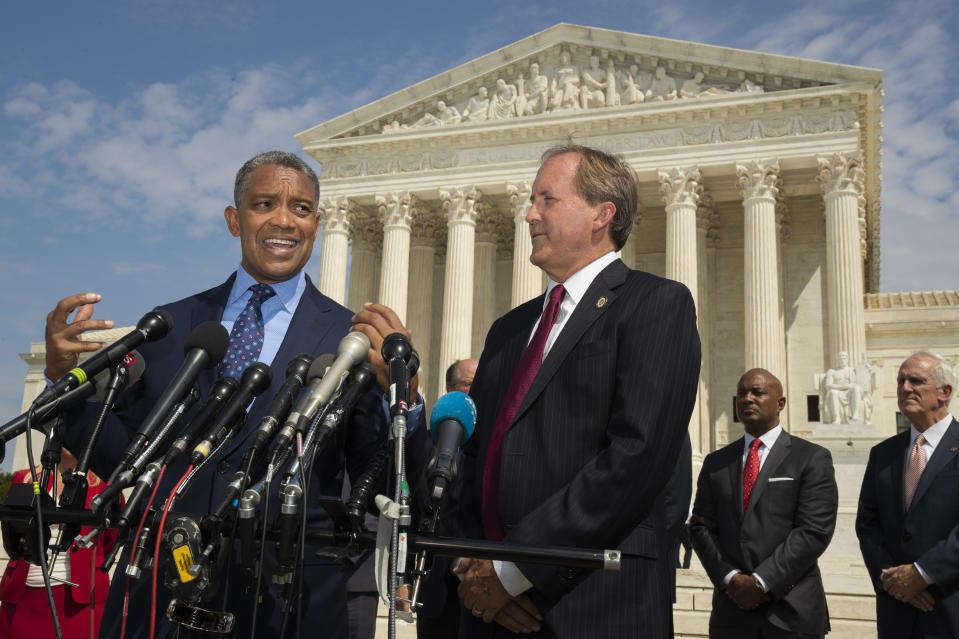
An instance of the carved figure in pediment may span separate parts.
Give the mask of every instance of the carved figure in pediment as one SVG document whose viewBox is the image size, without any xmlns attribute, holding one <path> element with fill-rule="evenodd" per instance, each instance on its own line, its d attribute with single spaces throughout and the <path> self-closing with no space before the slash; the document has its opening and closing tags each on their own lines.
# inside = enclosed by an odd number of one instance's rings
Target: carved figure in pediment
<svg viewBox="0 0 959 639">
<path fill-rule="evenodd" d="M 607 74 L 599 65 L 599 58 L 594 55 L 590 57 L 590 67 L 582 73 L 582 85 L 580 91 L 581 108 L 585 109 L 590 108 L 590 106 L 602 107 L 606 104 Z"/>
<path fill-rule="evenodd" d="M 693 78 L 686 80 L 683 84 L 680 90 L 680 97 L 687 98 L 693 98 L 703 96 L 713 96 L 725 94 L 731 91 L 717 86 L 707 87 L 703 85 L 704 73 L 701 71 L 697 71 Z"/>
<path fill-rule="evenodd" d="M 660 66 L 655 70 L 655 75 L 646 94 L 646 100 L 658 101 L 671 100 L 677 98 L 677 87 L 674 79 L 667 75 L 664 67 Z"/>
<path fill-rule="evenodd" d="M 625 74 L 624 81 L 624 86 L 622 98 L 622 103 L 627 104 L 637 104 L 645 101 L 645 96 L 643 91 L 640 86 L 640 80 L 638 76 L 639 71 L 638 66 L 634 64 L 629 67 L 629 72 Z"/>
<path fill-rule="evenodd" d="M 551 98 L 550 111 L 561 109 L 580 109 L 579 100 L 580 74 L 578 69 L 570 64 L 570 54 L 564 50 L 561 55 L 561 66 L 556 71 L 551 86 Z"/>
<path fill-rule="evenodd" d="M 747 78 L 742 83 L 737 90 L 737 92 L 752 93 L 764 93 L 764 88 L 756 84 Z"/>
<path fill-rule="evenodd" d="M 515 117 L 516 113 L 515 108 L 515 104 L 517 96 L 517 90 L 515 86 L 507 83 L 501 78 L 496 80 L 496 89 L 490 99 L 488 111 L 488 119 L 506 119 Z"/>
<path fill-rule="evenodd" d="M 617 90 L 616 73 L 613 60 L 610 57 L 607 61 L 606 80 L 606 106 L 619 106 L 621 103 L 621 99 Z"/>
<path fill-rule="evenodd" d="M 410 128 L 405 124 L 401 125 L 395 118 L 393 120 L 383 124 L 382 131 L 385 134 L 387 134 L 399 131 L 402 129 Z"/>
<path fill-rule="evenodd" d="M 489 106 L 490 103 L 486 87 L 480 86 L 477 93 L 468 100 L 466 109 L 462 112 L 462 119 L 468 121 L 483 121 L 487 119 Z"/>
<path fill-rule="evenodd" d="M 548 107 L 549 83 L 547 76 L 540 74 L 538 62 L 530 64 L 529 83 L 524 85 L 522 75 L 518 80 L 519 94 L 517 100 L 517 115 L 531 115 L 544 113 Z"/>
<path fill-rule="evenodd" d="M 452 105 L 448 105 L 440 99 L 437 103 L 437 114 L 434 115 L 428 112 L 413 124 L 414 127 L 421 127 L 442 125 L 458 123 L 461 119 L 461 115 L 457 109 Z"/>
</svg>

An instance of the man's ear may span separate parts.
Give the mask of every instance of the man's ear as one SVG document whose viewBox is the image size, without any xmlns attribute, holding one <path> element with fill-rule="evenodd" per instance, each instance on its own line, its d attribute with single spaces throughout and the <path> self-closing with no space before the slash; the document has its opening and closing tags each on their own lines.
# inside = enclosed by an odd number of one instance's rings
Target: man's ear
<svg viewBox="0 0 959 639">
<path fill-rule="evenodd" d="M 232 206 L 226 206 L 224 213 L 224 217 L 227 223 L 227 225 L 231 233 L 235 237 L 240 237 L 240 230 L 239 211 Z"/>
<path fill-rule="evenodd" d="M 612 202 L 606 201 L 595 207 L 596 215 L 594 219 L 592 228 L 593 232 L 599 231 L 610 225 L 616 213 L 616 207 Z"/>
</svg>

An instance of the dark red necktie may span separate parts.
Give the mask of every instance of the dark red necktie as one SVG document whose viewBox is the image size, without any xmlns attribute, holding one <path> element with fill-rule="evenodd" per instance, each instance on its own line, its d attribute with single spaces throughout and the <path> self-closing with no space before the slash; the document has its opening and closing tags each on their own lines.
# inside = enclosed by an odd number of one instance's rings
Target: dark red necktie
<svg viewBox="0 0 959 639">
<path fill-rule="evenodd" d="M 501 449 L 505 435 L 542 363 L 543 355 L 549 333 L 556 320 L 565 291 L 563 285 L 557 285 L 550 292 L 549 300 L 543 312 L 538 326 L 522 357 L 511 381 L 495 422 L 487 450 L 483 473 L 482 518 L 485 536 L 489 540 L 502 540 L 502 535 L 498 518 L 498 489 Z"/>
<path fill-rule="evenodd" d="M 748 505 L 753 488 L 760 469 L 760 462 L 758 450 L 763 441 L 757 438 L 752 441 L 750 447 L 744 466 L 743 477 L 743 510 L 745 511 Z"/>
</svg>

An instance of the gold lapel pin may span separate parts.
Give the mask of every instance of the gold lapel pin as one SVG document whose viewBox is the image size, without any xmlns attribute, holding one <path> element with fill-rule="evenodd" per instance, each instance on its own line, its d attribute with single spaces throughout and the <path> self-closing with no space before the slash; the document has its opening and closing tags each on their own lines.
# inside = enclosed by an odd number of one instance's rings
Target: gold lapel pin
<svg viewBox="0 0 959 639">
<path fill-rule="evenodd" d="M 607 297 L 603 296 L 596 301 L 596 308 L 601 308 L 607 303 L 608 299 Z"/>
</svg>

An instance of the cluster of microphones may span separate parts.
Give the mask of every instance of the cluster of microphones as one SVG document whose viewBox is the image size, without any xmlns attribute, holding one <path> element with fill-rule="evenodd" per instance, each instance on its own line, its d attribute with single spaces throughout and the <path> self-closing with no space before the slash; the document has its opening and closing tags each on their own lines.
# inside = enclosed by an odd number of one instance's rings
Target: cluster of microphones
<svg viewBox="0 0 959 639">
<path fill-rule="evenodd" d="M 278 569 L 273 581 L 295 585 L 296 564 L 302 559 L 306 537 L 305 496 L 314 459 L 344 427 L 355 405 L 376 384 L 376 371 L 366 361 L 371 342 L 362 332 L 349 332 L 340 340 L 336 355 L 296 355 L 286 367 L 286 377 L 254 430 L 246 428 L 247 414 L 254 401 L 272 386 L 271 367 L 253 362 L 238 379 L 225 376 L 214 383 L 203 402 L 195 384 L 201 372 L 218 364 L 228 350 L 229 334 L 218 321 L 197 325 L 185 341 L 183 362 L 137 428 L 108 479 L 109 485 L 93 498 L 86 510 L 86 473 L 107 415 L 123 392 L 139 383 L 149 364 L 136 349 L 144 343 L 163 339 L 173 328 L 172 316 L 160 308 L 145 314 L 133 331 L 102 349 L 47 387 L 24 414 L 0 426 L 0 461 L 6 442 L 30 430 L 42 432 L 46 439 L 42 486 L 55 470 L 56 452 L 62 444 L 65 413 L 87 401 L 101 404 L 74 471 L 66 473 L 58 506 L 32 490 L 14 489 L 2 509 L 3 539 L 8 555 L 42 564 L 50 547 L 65 552 L 72 543 L 91 545 L 101 530 L 117 529 L 119 541 L 100 568 L 109 571 L 125 545 L 130 548 L 128 564 L 121 567 L 128 579 L 138 579 L 144 568 L 163 562 L 163 583 L 186 608 L 167 612 L 175 622 L 179 613 L 197 622 L 194 604 L 211 600 L 219 584 L 220 560 L 231 553 L 234 538 L 239 539 L 244 571 L 258 581 L 265 539 L 275 540 Z M 455 392 L 440 397 L 432 411 L 429 425 L 436 444 L 426 474 L 427 487 L 420 530 L 432 535 L 449 486 L 455 478 L 459 447 L 471 436 L 476 417 L 475 406 L 466 394 Z M 358 539 L 366 533 L 363 522 L 377 492 L 384 492 L 390 481 L 384 477 L 402 450 L 395 431 L 354 484 L 349 499 L 339 505 L 324 503 L 337 527 L 328 533 L 334 541 L 361 551 Z M 223 495 L 213 495 L 211 512 L 203 516 L 179 514 L 172 507 L 202 469 L 214 461 L 241 432 L 247 447 L 234 477 Z M 419 362 L 406 336 L 395 332 L 384 340 L 382 354 L 389 370 L 388 406 L 391 420 L 404 424 L 410 405 L 410 382 Z M 264 521 L 273 481 L 280 479 L 279 512 L 272 526 Z M 165 470 L 187 467 L 170 495 L 157 495 Z M 59 541 L 50 541 L 49 523 L 62 523 Z M 223 632 L 225 621 L 212 617 L 208 630 Z M 92 532 L 80 537 L 80 525 L 93 526 Z M 124 504 L 121 492 L 131 488 Z"/>
</svg>

